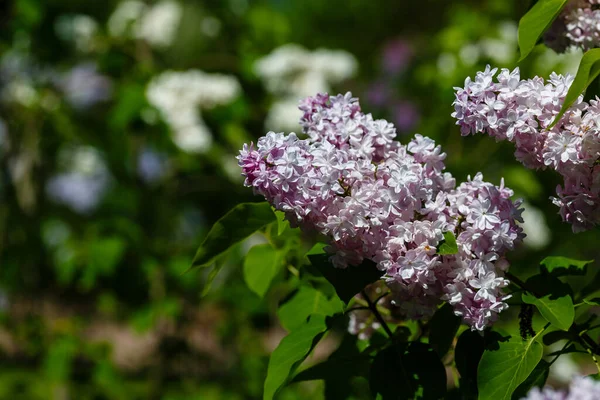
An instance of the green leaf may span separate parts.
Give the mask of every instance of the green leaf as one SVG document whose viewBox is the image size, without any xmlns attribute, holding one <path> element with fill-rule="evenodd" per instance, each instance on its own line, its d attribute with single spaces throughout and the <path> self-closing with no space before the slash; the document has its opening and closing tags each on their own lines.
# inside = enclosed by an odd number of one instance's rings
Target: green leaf
<svg viewBox="0 0 600 400">
<path fill-rule="evenodd" d="M 278 225 L 277 235 L 280 236 L 286 229 L 290 228 L 290 226 L 289 221 L 285 220 L 285 213 L 280 211 L 274 210 L 275 215 L 277 220 L 277 227 Z"/>
<path fill-rule="evenodd" d="M 329 299 L 321 292 L 309 286 L 301 286 L 294 296 L 280 307 L 277 312 L 281 324 L 287 331 L 293 331 L 305 323 L 309 316 L 313 315 L 332 316 L 343 311 L 343 303 L 337 298 Z"/>
<path fill-rule="evenodd" d="M 249 288 L 260 297 L 262 298 L 270 286 L 272 280 L 277 274 L 281 268 L 283 259 L 282 254 L 275 249 L 270 243 L 253 246 L 249 251 L 244 259 L 243 268 L 244 279 Z"/>
<path fill-rule="evenodd" d="M 597 298 L 588 299 L 584 299 L 583 302 L 589 305 L 596 306 L 600 306 L 600 297 L 595 297 Z"/>
<path fill-rule="evenodd" d="M 325 254 L 325 250 L 324 249 L 327 245 L 328 244 L 318 242 L 305 254 L 310 259 L 311 254 L 312 255 L 321 255 Z"/>
<path fill-rule="evenodd" d="M 550 363 L 542 359 L 539 362 L 531 373 L 524 382 L 519 385 L 512 395 L 512 399 L 517 400 L 527 397 L 528 392 L 534 387 L 542 388 L 545 384 L 549 374 Z"/>
<path fill-rule="evenodd" d="M 559 341 L 564 340 L 577 340 L 577 337 L 573 333 L 561 330 L 555 330 L 557 331 L 552 331 L 548 333 L 543 336 L 543 340 L 544 345 L 549 346 Z"/>
<path fill-rule="evenodd" d="M 278 390 L 287 380 L 291 373 L 293 373 L 301 362 L 305 359 L 312 350 L 322 335 L 327 329 L 324 316 L 318 315 L 314 315 L 305 323 L 296 330 L 284 337 L 271 355 L 268 366 L 267 375 L 264 385 L 264 391 L 263 400 L 269 400 L 273 399 Z"/>
<path fill-rule="evenodd" d="M 266 202 L 261 203 L 243 203 L 236 206 L 215 223 L 198 249 L 193 261 L 192 267 L 208 267 L 215 258 L 226 251 L 235 244 L 241 241 L 259 229 L 276 220 L 270 205 Z"/>
<path fill-rule="evenodd" d="M 521 56 L 519 62 L 528 56 L 535 46 L 538 40 L 551 25 L 569 0 L 540 0 L 520 19 L 518 30 L 518 40 Z"/>
<path fill-rule="evenodd" d="M 485 348 L 485 342 L 483 336 L 478 332 L 472 331 L 468 329 L 461 334 L 458 339 L 455 350 L 455 363 L 460 376 L 459 385 L 464 396 L 469 399 L 473 398 L 477 398 L 477 371 L 479 363 Z"/>
<path fill-rule="evenodd" d="M 586 275 L 586 266 L 595 260 L 577 260 L 559 256 L 551 256 L 543 259 L 540 264 L 542 272 L 547 272 L 555 276 L 572 275 Z"/>
<path fill-rule="evenodd" d="M 346 304 L 358 293 L 368 285 L 380 279 L 384 273 L 376 268 L 375 263 L 369 260 L 364 260 L 362 264 L 358 266 L 349 266 L 344 269 L 334 267 L 329 261 L 329 255 L 324 254 L 307 255 L 311 263 L 333 286 L 340 299 Z"/>
<path fill-rule="evenodd" d="M 438 255 L 452 255 L 458 253 L 458 249 L 455 236 L 452 232 L 449 231 L 444 233 L 444 240 L 440 242 L 438 249 Z"/>
<path fill-rule="evenodd" d="M 600 73 L 600 53 L 600 49 L 591 49 L 584 54 L 581 60 L 576 76 L 567 93 L 560 111 L 550 126 L 549 129 L 555 126 L 560 120 L 564 114 Z"/>
<path fill-rule="evenodd" d="M 544 318 L 554 326 L 562 330 L 568 330 L 573 323 L 575 312 L 569 286 L 556 278 L 549 275 L 537 275 L 526 280 L 527 286 L 536 291 L 535 295 L 527 292 L 522 293 L 522 301 L 527 304 L 535 305 Z"/>
<path fill-rule="evenodd" d="M 447 303 L 440 307 L 436 312 L 431 319 L 429 324 L 430 330 L 429 339 L 429 343 L 436 352 L 440 358 L 443 358 L 450 348 L 461 323 L 461 318 L 455 315 L 452 306 Z"/>
<path fill-rule="evenodd" d="M 383 400 L 390 399 L 413 399 L 417 398 L 434 399 L 444 398 L 446 391 L 446 375 L 445 368 L 435 351 L 426 344 L 418 342 L 410 342 L 391 346 L 379 352 L 376 356 L 372 364 L 370 376 L 370 386 L 373 397 L 380 395 Z"/>
<path fill-rule="evenodd" d="M 357 337 L 354 335 L 344 335 L 342 342 L 326 361 L 320 363 L 310 367 L 300 372 L 293 378 L 292 382 L 296 382 L 314 380 L 323 380 L 325 384 L 325 388 L 324 399 L 347 399 L 353 395 L 353 389 L 350 383 L 353 377 L 362 377 L 368 379 L 370 364 L 370 358 L 368 354 L 361 354 L 358 349 L 357 344 Z"/>
<path fill-rule="evenodd" d="M 224 253 L 214 259 L 213 263 L 211 264 L 212 268 L 208 273 L 204 282 L 202 285 L 201 297 L 205 297 L 210 290 L 215 279 L 219 273 L 226 263 L 228 254 Z"/>
<path fill-rule="evenodd" d="M 488 348 L 483 353 L 478 369 L 478 376 L 479 400 L 509 400 L 517 387 L 526 380 L 541 359 L 543 354 L 543 345 L 534 338 L 524 341 L 519 338 L 497 343 L 496 349 Z"/>
</svg>

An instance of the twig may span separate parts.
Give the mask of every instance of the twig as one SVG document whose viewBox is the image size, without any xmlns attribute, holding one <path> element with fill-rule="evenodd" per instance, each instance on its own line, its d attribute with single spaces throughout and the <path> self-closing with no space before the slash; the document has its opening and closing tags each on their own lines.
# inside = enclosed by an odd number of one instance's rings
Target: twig
<svg viewBox="0 0 600 400">
<path fill-rule="evenodd" d="M 389 337 L 392 338 L 393 334 L 389 327 L 387 325 L 377 308 L 376 304 L 371 301 L 365 291 L 363 290 L 361 293 L 365 300 L 367 301 L 368 307 L 373 313 L 378 321 L 381 325 Z"/>
</svg>

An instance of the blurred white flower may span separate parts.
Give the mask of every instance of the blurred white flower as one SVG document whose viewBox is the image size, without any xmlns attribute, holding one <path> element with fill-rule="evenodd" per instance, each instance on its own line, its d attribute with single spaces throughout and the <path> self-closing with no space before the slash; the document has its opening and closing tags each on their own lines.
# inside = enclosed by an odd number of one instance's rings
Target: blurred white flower
<svg viewBox="0 0 600 400">
<path fill-rule="evenodd" d="M 172 44 L 175 38 L 183 12 L 181 5 L 177 2 L 170 0 L 164 0 L 150 7 L 141 1 L 133 0 L 128 0 L 120 3 L 109 18 L 108 23 L 108 31 L 112 36 L 121 37 L 133 37 L 147 41 L 151 45 L 158 48 L 165 48 Z"/>
<path fill-rule="evenodd" d="M 220 74 L 210 74 L 197 70 L 190 70 L 182 72 L 167 71 L 154 78 L 149 84 L 146 91 L 146 96 L 150 104 L 157 108 L 165 121 L 169 125 L 173 132 L 172 138 L 176 145 L 186 152 L 202 153 L 208 150 L 212 143 L 212 135 L 201 117 L 200 109 L 209 109 L 216 106 L 230 103 L 240 94 L 241 88 L 236 78 L 232 76 Z"/>
<path fill-rule="evenodd" d="M 82 14 L 69 14 L 58 17 L 55 24 L 55 29 L 57 36 L 66 41 L 74 43 L 76 49 L 83 52 L 90 52 L 93 48 L 93 40 L 98 30 L 98 24 L 92 17 Z"/>
<path fill-rule="evenodd" d="M 95 63 L 84 63 L 74 67 L 65 74 L 59 81 L 59 85 L 65 96 L 67 101 L 75 108 L 80 109 L 88 108 L 100 102 L 110 99 L 112 92 L 112 83 L 109 78 L 98 73 Z"/>
<path fill-rule="evenodd" d="M 99 153 L 92 147 L 83 146 L 65 149 L 59 153 L 58 159 L 59 165 L 64 172 L 58 174 L 49 179 L 46 185 L 46 191 L 50 199 L 57 203 L 62 204 L 81 214 L 87 214 L 95 210 L 103 198 L 109 186 L 110 180 L 110 175 L 105 163 Z"/>
<path fill-rule="evenodd" d="M 298 101 L 303 98 L 319 92 L 329 92 L 331 89 L 330 85 L 338 83 L 353 76 L 357 69 L 357 62 L 354 56 L 345 51 L 339 50 L 318 49 L 314 51 L 310 51 L 296 44 L 287 44 L 276 49 L 270 54 L 258 60 L 255 65 L 255 71 L 264 83 L 268 91 L 278 98 L 272 106 L 265 123 L 267 129 L 278 130 L 286 130 L 290 127 L 296 129 L 300 113 L 296 110 Z"/>
<path fill-rule="evenodd" d="M 551 231 L 546 222 L 543 212 L 530 204 L 524 203 L 523 205 L 524 209 L 522 216 L 524 222 L 520 224 L 526 236 L 523 242 L 526 246 L 535 249 L 542 249 L 550 243 L 551 239 Z"/>
<path fill-rule="evenodd" d="M 153 6 L 146 11 L 135 28 L 135 33 L 138 38 L 145 40 L 155 47 L 164 48 L 172 44 L 175 38 L 182 14 L 182 9 L 180 4 L 174 1 L 162 1 Z"/>
<path fill-rule="evenodd" d="M 445 76 L 449 76 L 453 74 L 456 68 L 457 64 L 456 56 L 454 54 L 447 52 L 440 54 L 437 61 L 437 68 L 440 73 Z"/>
</svg>

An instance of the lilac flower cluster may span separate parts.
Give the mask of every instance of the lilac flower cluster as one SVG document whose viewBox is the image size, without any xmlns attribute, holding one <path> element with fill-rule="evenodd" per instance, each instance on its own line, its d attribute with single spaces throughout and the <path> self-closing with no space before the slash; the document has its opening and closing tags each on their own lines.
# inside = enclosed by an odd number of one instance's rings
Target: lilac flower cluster
<svg viewBox="0 0 600 400">
<path fill-rule="evenodd" d="M 596 381 L 589 377 L 576 377 L 571 382 L 568 391 L 562 391 L 556 390 L 550 387 L 546 387 L 542 390 L 536 387 L 533 388 L 523 400 L 595 400 L 600 398 L 600 381 Z"/>
<path fill-rule="evenodd" d="M 582 48 L 585 51 L 593 48 L 600 47 L 600 0 L 570 0 L 548 30 L 544 35 L 544 41 L 546 45 L 557 52 L 561 53 L 572 47 Z"/>
<path fill-rule="evenodd" d="M 600 166 L 598 162 L 600 155 L 600 103 L 598 98 L 587 103 L 580 97 L 553 128 L 549 127 L 559 112 L 574 77 L 552 74 L 547 82 L 541 77 L 521 81 L 518 67 L 512 71 L 502 69 L 494 83 L 493 78 L 497 71 L 488 67 L 482 72 L 478 72 L 474 80 L 466 79 L 464 88 L 456 88 L 455 111 L 452 115 L 460 126 L 463 136 L 482 131 L 499 140 L 508 140 L 516 145 L 515 158 L 527 167 L 534 169 L 553 168 L 563 176 L 564 184 L 557 187 L 558 198 L 552 198 L 553 203 L 560 207 L 560 213 L 564 221 L 571 223 L 573 231 L 577 232 L 589 229 L 600 222 Z"/>
<path fill-rule="evenodd" d="M 502 185 L 498 187 L 483 181 L 481 173 L 457 187 L 452 175 L 443 171 L 446 154 L 431 139 L 418 135 L 406 146 L 395 141 L 396 132 L 394 126 L 385 120 L 374 120 L 371 115 L 362 113 L 358 101 L 348 94 L 335 96 L 322 94 L 302 100 L 299 108 L 304 113 L 300 122 L 307 139 L 301 140 L 296 135 L 270 132 L 254 145 L 245 145 L 238 158 L 247 186 L 251 186 L 256 194 L 262 195 L 277 209 L 285 212 L 292 225 L 324 234 L 329 240 L 328 251 L 335 266 L 341 268 L 359 264 L 365 259 L 373 260 L 383 272 L 383 278 L 391 289 L 394 302 L 408 318 L 429 317 L 442 300 L 447 300 L 472 328 L 481 330 L 495 320 L 498 313 L 507 307 L 502 289 L 509 283 L 502 276 L 509 264 L 503 256 L 524 235 L 515 222 L 520 219 L 519 203 L 511 202 L 512 191 Z M 443 241 L 445 232 L 451 232 L 456 236 L 459 252 L 455 255 L 439 255 L 437 249 Z"/>
</svg>

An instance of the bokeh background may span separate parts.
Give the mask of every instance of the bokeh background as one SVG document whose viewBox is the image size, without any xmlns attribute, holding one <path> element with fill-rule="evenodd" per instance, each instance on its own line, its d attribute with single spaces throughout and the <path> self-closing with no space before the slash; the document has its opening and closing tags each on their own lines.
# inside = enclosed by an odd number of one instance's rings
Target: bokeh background
<svg viewBox="0 0 600 400">
<path fill-rule="evenodd" d="M 168 0 L 154 1 L 6 0 L 0 2 L 0 399 L 260 399 L 269 355 L 285 334 L 275 315 L 276 306 L 290 291 L 289 271 L 282 271 L 264 300 L 245 287 L 240 261 L 251 245 L 265 240 L 258 234 L 233 249 L 217 277 L 198 270 L 187 271 L 196 249 L 213 222 L 240 201 L 258 201 L 244 185 L 234 157 L 243 144 L 255 140 L 268 131 L 297 131 L 297 100 L 321 91 L 333 93 L 350 91 L 360 99 L 364 110 L 394 122 L 403 143 L 417 132 L 434 138 L 448 154 L 447 167 L 460 181 L 480 170 L 495 185 L 502 180 L 526 201 L 526 243 L 510 255 L 514 272 L 526 278 L 545 255 L 557 254 L 584 259 L 599 258 L 597 231 L 573 235 L 549 200 L 560 180 L 556 173 L 526 170 L 514 160 L 510 144 L 499 144 L 484 136 L 461 137 L 452 117 L 453 88 L 489 64 L 513 69 L 518 61 L 517 21 L 530 6 L 523 0 L 422 1 L 310 0 Z M 541 46 L 521 66 L 522 77 L 575 72 L 582 53 L 559 55 Z M 580 358 L 563 356 L 555 365 L 551 379 L 557 385 L 589 367 Z M 290 385 L 279 396 L 283 399 L 322 399 L 320 382 Z M 314 362 L 332 352 L 341 335 L 333 333 L 307 362 Z M 574 286 L 585 284 L 589 277 L 573 277 Z"/>
</svg>

